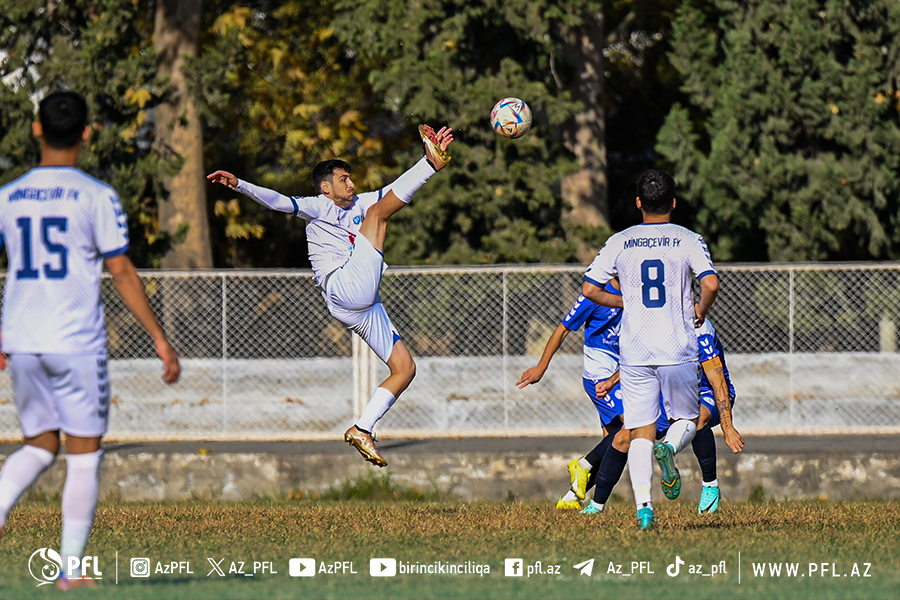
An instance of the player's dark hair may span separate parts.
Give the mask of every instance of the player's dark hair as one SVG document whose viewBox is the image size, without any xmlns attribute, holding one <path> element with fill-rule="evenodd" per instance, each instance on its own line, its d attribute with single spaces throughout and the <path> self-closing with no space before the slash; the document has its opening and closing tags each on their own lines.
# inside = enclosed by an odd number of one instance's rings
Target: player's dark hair
<svg viewBox="0 0 900 600">
<path fill-rule="evenodd" d="M 316 194 L 322 194 L 321 183 L 325 181 L 333 182 L 333 175 L 336 170 L 345 170 L 348 174 L 352 171 L 350 165 L 345 161 L 338 159 L 332 159 L 318 163 L 312 173 L 312 180 L 314 189 Z"/>
<path fill-rule="evenodd" d="M 654 169 L 646 172 L 640 177 L 637 186 L 637 194 L 641 201 L 642 210 L 647 214 L 658 215 L 664 215 L 671 212 L 672 202 L 675 198 L 675 183 L 673 177 L 664 171 Z"/>
<path fill-rule="evenodd" d="M 86 101 L 80 94 L 70 91 L 58 91 L 47 96 L 40 102 L 38 112 L 45 142 L 51 147 L 57 149 L 67 149 L 77 145 L 87 124 L 88 111 Z"/>
</svg>

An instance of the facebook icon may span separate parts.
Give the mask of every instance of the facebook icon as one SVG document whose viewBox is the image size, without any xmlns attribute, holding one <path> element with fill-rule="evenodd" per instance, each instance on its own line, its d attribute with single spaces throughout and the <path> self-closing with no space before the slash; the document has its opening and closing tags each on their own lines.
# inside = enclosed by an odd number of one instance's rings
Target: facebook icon
<svg viewBox="0 0 900 600">
<path fill-rule="evenodd" d="M 505 576 L 510 577 L 519 577 L 523 576 L 523 559 L 519 558 L 505 558 Z"/>
</svg>

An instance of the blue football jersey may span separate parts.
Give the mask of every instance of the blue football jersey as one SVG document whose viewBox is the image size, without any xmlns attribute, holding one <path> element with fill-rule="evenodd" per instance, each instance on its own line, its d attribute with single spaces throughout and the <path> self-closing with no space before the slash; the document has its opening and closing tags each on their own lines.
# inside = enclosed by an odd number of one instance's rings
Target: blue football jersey
<svg viewBox="0 0 900 600">
<path fill-rule="evenodd" d="M 561 324 L 570 331 L 576 331 L 584 327 L 584 359 L 583 378 L 593 380 L 606 380 L 618 369 L 619 351 L 619 327 L 622 315 L 620 310 L 599 305 L 580 295 L 575 304 L 562 320 Z M 619 291 L 607 284 L 606 291 L 619 295 Z"/>
</svg>

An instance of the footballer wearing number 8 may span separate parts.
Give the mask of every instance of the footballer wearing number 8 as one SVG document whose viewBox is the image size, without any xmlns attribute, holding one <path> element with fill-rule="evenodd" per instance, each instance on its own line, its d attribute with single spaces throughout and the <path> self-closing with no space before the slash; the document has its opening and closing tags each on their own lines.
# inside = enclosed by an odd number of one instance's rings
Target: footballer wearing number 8
<svg viewBox="0 0 900 600">
<path fill-rule="evenodd" d="M 667 497 L 675 499 L 680 491 L 680 478 L 673 456 L 690 444 L 696 432 L 700 409 L 700 370 L 698 360 L 698 341 L 693 328 L 702 325 L 718 291 L 718 278 L 706 245 L 699 234 L 671 222 L 671 214 L 676 205 L 674 180 L 669 174 L 658 170 L 649 170 L 638 181 L 636 203 L 644 222 L 611 236 L 585 273 L 583 295 L 598 304 L 623 309 L 620 337 L 620 372 L 623 403 L 624 430 L 630 440 L 628 463 L 637 510 L 638 525 L 641 530 L 652 529 L 654 521 L 651 493 L 654 457 L 660 465 L 662 489 Z M 742 449 L 743 441 L 730 419 L 730 407 L 722 406 L 720 410 L 726 442 L 735 453 Z M 661 391 L 671 425 L 665 438 L 654 446 Z M 622 297 L 604 291 L 604 286 L 618 275 Z M 691 284 L 693 274 L 700 282 L 700 302 L 695 305 Z"/>
</svg>

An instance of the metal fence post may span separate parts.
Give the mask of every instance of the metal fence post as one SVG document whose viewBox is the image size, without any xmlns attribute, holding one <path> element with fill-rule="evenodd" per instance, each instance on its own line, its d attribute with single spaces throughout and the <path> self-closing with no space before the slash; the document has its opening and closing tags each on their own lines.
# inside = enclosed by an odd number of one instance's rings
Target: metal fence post
<svg viewBox="0 0 900 600">
<path fill-rule="evenodd" d="M 353 416 L 354 420 L 360 416 L 376 388 L 376 380 L 377 356 L 361 338 L 357 333 L 351 333 L 351 342 L 353 369 Z"/>
<path fill-rule="evenodd" d="M 795 301 L 794 278 L 794 268 L 789 268 L 789 309 L 788 311 L 789 327 L 789 420 L 792 427 L 796 427 L 796 408 L 794 384 L 794 373 L 795 369 L 794 360 L 794 307 Z"/>
<path fill-rule="evenodd" d="M 504 412 L 504 426 L 506 429 L 509 425 L 508 372 L 508 293 L 507 270 L 502 271 L 502 295 L 503 299 L 502 306 L 502 349 L 502 381 Z"/>
<path fill-rule="evenodd" d="M 221 278 L 222 312 L 222 338 L 221 342 L 222 364 L 222 430 L 224 434 L 227 430 L 227 409 L 228 387 L 227 348 L 227 275 L 223 274 Z"/>
</svg>

